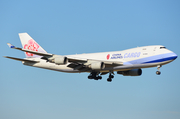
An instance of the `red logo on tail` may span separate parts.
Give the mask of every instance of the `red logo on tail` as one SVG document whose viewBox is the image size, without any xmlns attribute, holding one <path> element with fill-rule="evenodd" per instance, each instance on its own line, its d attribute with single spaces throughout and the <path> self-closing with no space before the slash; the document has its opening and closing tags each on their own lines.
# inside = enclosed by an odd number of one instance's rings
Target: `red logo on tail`
<svg viewBox="0 0 180 119">
<path fill-rule="evenodd" d="M 33 39 L 30 39 L 27 44 L 24 45 L 24 49 L 26 49 L 34 51 L 38 51 L 39 46 L 35 41 L 34 43 Z M 34 54 L 26 52 L 26 55 L 29 56 L 33 56 Z"/>
</svg>

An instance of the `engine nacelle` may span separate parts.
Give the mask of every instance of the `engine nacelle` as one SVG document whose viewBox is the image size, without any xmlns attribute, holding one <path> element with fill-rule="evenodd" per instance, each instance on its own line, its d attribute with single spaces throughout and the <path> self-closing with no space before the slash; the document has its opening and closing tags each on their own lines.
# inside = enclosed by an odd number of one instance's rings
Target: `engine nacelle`
<svg viewBox="0 0 180 119">
<path fill-rule="evenodd" d="M 131 69 L 133 70 L 123 71 L 117 71 L 117 74 L 122 74 L 124 76 L 140 76 L 142 74 L 142 70 L 140 69 Z"/>
<path fill-rule="evenodd" d="M 105 68 L 105 66 L 104 62 L 93 62 L 92 64 L 91 62 L 90 68 L 94 70 L 100 70 Z"/>
<path fill-rule="evenodd" d="M 54 59 L 54 63 L 58 65 L 60 65 L 67 64 L 68 60 L 67 57 L 57 57 Z"/>
<path fill-rule="evenodd" d="M 68 60 L 67 57 L 62 56 L 58 55 L 54 55 L 54 56 L 48 59 L 49 61 L 58 65 L 60 65 L 67 64 Z"/>
</svg>

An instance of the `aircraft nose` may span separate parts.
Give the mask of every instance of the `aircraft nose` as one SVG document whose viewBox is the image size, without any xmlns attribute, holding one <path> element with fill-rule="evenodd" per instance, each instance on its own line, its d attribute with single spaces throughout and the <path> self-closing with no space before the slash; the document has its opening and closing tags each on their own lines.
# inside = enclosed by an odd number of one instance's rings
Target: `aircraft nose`
<svg viewBox="0 0 180 119">
<path fill-rule="evenodd" d="M 177 54 L 173 53 L 173 60 L 174 60 L 178 57 Z"/>
</svg>

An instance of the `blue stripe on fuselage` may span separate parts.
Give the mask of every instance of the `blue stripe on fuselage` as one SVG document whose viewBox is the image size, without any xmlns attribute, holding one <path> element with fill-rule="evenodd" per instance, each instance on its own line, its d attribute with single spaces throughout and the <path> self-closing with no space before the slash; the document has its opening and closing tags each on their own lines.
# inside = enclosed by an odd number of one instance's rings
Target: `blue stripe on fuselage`
<svg viewBox="0 0 180 119">
<path fill-rule="evenodd" d="M 165 53 L 167 54 L 162 54 L 148 57 L 135 60 L 131 61 L 128 62 L 128 63 L 132 64 L 139 64 L 152 63 L 165 62 L 163 61 L 175 60 L 177 57 L 178 56 L 174 53 Z M 126 63 L 124 64 L 127 64 L 127 62 Z"/>
<path fill-rule="evenodd" d="M 171 57 L 170 57 L 159 59 L 146 62 L 143 63 L 154 63 L 167 61 L 176 59 L 177 57 L 178 56 L 173 56 Z"/>
</svg>

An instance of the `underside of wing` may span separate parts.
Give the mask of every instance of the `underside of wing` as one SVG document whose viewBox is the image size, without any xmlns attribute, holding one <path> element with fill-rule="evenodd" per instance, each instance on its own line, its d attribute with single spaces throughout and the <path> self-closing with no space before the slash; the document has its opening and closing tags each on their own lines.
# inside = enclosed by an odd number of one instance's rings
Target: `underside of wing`
<svg viewBox="0 0 180 119">
<path fill-rule="evenodd" d="M 92 70 L 90 68 L 83 64 L 77 63 L 72 63 L 74 62 L 70 63 L 67 67 L 73 68 L 75 70 L 83 71 L 87 71 Z"/>
</svg>

